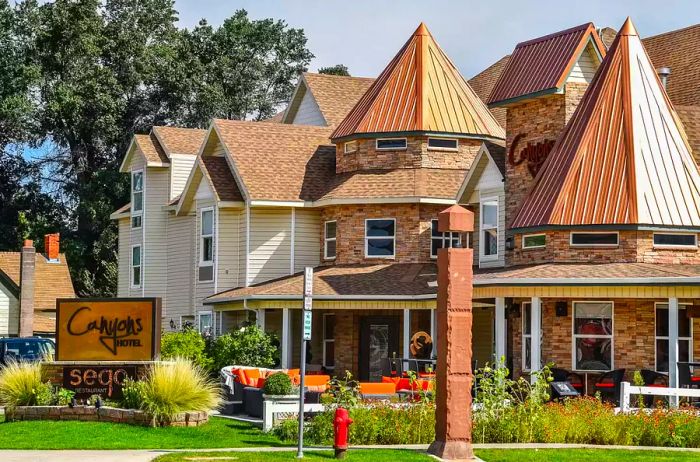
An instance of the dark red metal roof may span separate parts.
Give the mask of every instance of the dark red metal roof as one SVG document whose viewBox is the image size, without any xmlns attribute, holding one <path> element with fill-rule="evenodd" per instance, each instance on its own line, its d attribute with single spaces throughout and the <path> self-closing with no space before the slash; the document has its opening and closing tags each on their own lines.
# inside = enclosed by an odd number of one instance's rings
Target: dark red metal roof
<svg viewBox="0 0 700 462">
<path fill-rule="evenodd" d="M 605 47 L 599 37 L 593 24 L 587 23 L 579 26 L 542 37 L 520 43 L 516 47 L 499 79 L 491 93 L 488 100 L 488 105 L 494 105 L 527 95 L 560 88 L 563 84 L 573 65 L 591 38 L 602 58 L 605 56 Z"/>
</svg>

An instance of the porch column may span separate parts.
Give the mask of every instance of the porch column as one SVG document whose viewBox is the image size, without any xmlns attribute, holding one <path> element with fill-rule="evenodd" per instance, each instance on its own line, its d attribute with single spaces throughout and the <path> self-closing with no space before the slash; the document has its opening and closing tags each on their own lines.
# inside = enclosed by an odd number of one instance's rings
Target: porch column
<svg viewBox="0 0 700 462">
<path fill-rule="evenodd" d="M 403 314 L 403 357 L 407 359 L 410 355 L 410 309 L 404 309 Z"/>
<path fill-rule="evenodd" d="M 290 359 L 291 347 L 290 349 L 291 332 L 291 328 L 290 324 L 291 318 L 289 309 L 286 308 L 282 310 L 282 327 L 281 350 L 280 364 L 281 368 L 286 369 L 290 368 L 291 364 Z"/>
<path fill-rule="evenodd" d="M 669 382 L 669 388 L 678 388 L 678 371 L 677 367 L 678 355 L 678 326 L 679 306 L 678 299 L 674 297 L 668 299 L 668 309 L 669 333 L 668 344 Z M 669 397 L 671 406 L 678 406 L 678 397 Z"/>
<path fill-rule="evenodd" d="M 531 348 L 531 372 L 539 371 L 541 367 L 541 298 L 537 297 L 531 297 L 531 340 L 530 344 Z M 531 374 L 531 382 L 535 381 L 534 374 Z"/>
<path fill-rule="evenodd" d="M 499 364 L 502 358 L 505 358 L 506 354 L 506 340 L 505 297 L 497 297 L 495 300 L 495 320 L 494 324 L 495 330 L 495 364 Z"/>
<path fill-rule="evenodd" d="M 257 310 L 256 311 L 256 323 L 259 329 L 263 331 L 265 331 L 265 309 L 259 309 Z"/>
</svg>

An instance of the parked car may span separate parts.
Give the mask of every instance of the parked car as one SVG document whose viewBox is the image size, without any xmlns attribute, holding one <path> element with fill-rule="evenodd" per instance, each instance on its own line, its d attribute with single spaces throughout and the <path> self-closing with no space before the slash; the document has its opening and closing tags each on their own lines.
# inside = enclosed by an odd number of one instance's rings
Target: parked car
<svg viewBox="0 0 700 462">
<path fill-rule="evenodd" d="M 39 361 L 47 357 L 52 357 L 55 353 L 55 343 L 49 339 L 33 337 L 27 338 L 0 338 L 0 365 L 4 365 L 11 361 L 27 361 L 32 362 Z"/>
</svg>

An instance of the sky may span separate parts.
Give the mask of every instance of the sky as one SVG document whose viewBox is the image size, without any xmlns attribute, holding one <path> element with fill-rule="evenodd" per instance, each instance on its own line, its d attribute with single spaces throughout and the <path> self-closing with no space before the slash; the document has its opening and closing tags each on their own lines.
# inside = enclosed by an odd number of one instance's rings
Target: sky
<svg viewBox="0 0 700 462">
<path fill-rule="evenodd" d="M 700 23 L 700 0 L 607 0 L 569 1 L 467 0 L 344 0 L 176 0 L 176 9 L 180 12 L 180 27 L 194 27 L 202 17 L 213 25 L 219 25 L 237 9 L 244 8 L 253 19 L 269 18 L 284 19 L 291 27 L 303 28 L 308 39 L 308 46 L 315 56 L 310 65 L 310 71 L 340 63 L 346 65 L 354 76 L 376 77 L 422 21 L 426 23 L 431 33 L 467 79 L 476 74 L 511 51 L 517 43 L 591 21 L 598 27 L 612 27 L 618 30 L 627 16 L 631 16 L 641 36 L 646 37 Z"/>
</svg>

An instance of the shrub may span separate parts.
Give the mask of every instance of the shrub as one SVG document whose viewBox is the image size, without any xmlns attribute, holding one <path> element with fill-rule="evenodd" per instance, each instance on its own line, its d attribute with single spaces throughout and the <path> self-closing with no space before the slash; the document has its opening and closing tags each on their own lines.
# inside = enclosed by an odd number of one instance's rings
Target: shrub
<svg viewBox="0 0 700 462">
<path fill-rule="evenodd" d="M 348 371 L 346 371 L 345 380 L 334 377 L 329 384 L 329 394 L 331 398 L 331 403 L 337 406 L 349 409 L 356 407 L 360 399 L 359 383 L 353 379 L 352 374 Z"/>
<path fill-rule="evenodd" d="M 164 333 L 161 340 L 161 358 L 165 359 L 184 358 L 190 360 L 205 370 L 210 370 L 213 365 L 213 361 L 207 353 L 206 342 L 205 338 L 197 331 L 191 327 L 185 327 L 182 331 Z"/>
<path fill-rule="evenodd" d="M 214 366 L 217 371 L 226 366 L 233 365 L 257 367 L 273 367 L 278 357 L 278 350 L 275 337 L 262 331 L 258 326 L 254 326 L 244 327 L 237 331 L 219 336 L 212 343 L 212 354 L 214 361 Z"/>
<path fill-rule="evenodd" d="M 122 390 L 123 396 L 120 402 L 120 406 L 127 409 L 140 409 L 144 403 L 145 386 L 144 382 L 137 381 L 130 378 L 126 378 L 122 386 Z"/>
<path fill-rule="evenodd" d="M 155 423 L 160 424 L 171 421 L 177 413 L 189 411 L 208 411 L 218 407 L 221 401 L 220 391 L 218 383 L 210 379 L 204 370 L 190 361 L 182 358 L 177 358 L 171 362 L 159 362 L 152 365 L 143 381 L 143 401 L 142 408 L 148 412 L 154 419 Z"/>
<path fill-rule="evenodd" d="M 50 385 L 43 382 L 41 364 L 39 363 L 11 362 L 0 370 L 0 404 L 10 408 L 18 406 L 30 406 L 44 404 L 50 404 L 52 400 L 52 389 Z"/>
<path fill-rule="evenodd" d="M 65 406 L 70 404 L 75 395 L 73 391 L 60 387 L 54 394 L 54 400 L 55 404 L 61 406 Z"/>
<path fill-rule="evenodd" d="M 268 395 L 274 395 L 279 396 L 290 395 L 292 392 L 292 382 L 290 378 L 286 373 L 278 372 L 270 376 L 265 380 L 264 389 L 264 393 Z"/>
</svg>

